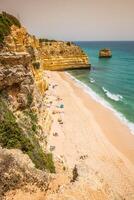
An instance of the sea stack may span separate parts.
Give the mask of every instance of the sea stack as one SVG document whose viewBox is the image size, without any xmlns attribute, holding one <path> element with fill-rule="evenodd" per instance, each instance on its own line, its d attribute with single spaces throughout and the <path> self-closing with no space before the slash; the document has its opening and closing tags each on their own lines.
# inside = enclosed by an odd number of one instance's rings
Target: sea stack
<svg viewBox="0 0 134 200">
<path fill-rule="evenodd" d="M 101 49 L 99 52 L 99 58 L 111 58 L 112 57 L 112 53 L 110 49 L 104 48 L 105 49 Z"/>
</svg>

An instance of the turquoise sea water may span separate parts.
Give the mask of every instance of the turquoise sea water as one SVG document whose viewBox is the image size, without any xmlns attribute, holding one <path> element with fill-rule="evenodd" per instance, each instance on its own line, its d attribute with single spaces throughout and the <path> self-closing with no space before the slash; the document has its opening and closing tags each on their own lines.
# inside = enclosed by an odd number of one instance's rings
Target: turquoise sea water
<svg viewBox="0 0 134 200">
<path fill-rule="evenodd" d="M 69 71 L 70 74 L 90 88 L 100 96 L 102 100 L 104 100 L 109 103 L 110 106 L 120 113 L 122 113 L 122 117 L 128 120 L 129 122 L 134 123 L 134 42 L 76 42 L 76 44 L 80 46 L 86 52 L 89 57 L 92 67 L 91 71 L 87 70 L 75 70 Z M 98 53 L 100 48 L 110 48 L 113 54 L 112 58 L 106 59 L 98 59 Z"/>
</svg>

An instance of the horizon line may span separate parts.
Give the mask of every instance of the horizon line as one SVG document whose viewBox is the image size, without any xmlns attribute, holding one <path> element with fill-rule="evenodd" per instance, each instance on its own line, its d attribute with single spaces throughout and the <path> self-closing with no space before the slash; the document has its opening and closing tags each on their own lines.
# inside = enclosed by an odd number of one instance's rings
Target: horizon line
<svg viewBox="0 0 134 200">
<path fill-rule="evenodd" d="M 70 40 L 73 42 L 134 42 L 134 40 Z M 66 39 L 65 41 L 67 41 Z"/>
</svg>

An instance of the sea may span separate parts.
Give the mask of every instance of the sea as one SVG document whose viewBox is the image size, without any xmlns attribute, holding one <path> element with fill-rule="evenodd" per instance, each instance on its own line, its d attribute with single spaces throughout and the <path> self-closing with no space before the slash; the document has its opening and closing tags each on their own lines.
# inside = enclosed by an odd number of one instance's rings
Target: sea
<svg viewBox="0 0 134 200">
<path fill-rule="evenodd" d="M 134 135 L 134 41 L 120 41 L 116 42 L 112 41 L 91 42 L 87 42 L 74 42 L 78 45 L 83 49 L 88 56 L 91 64 L 91 70 L 86 69 L 70 70 L 68 72 L 71 76 L 73 78 L 85 89 L 85 91 L 89 93 L 94 99 L 113 111 L 115 115 L 117 115 L 130 129 Z M 112 58 L 99 58 L 98 54 L 101 48 L 110 48 L 112 52 Z"/>
</svg>

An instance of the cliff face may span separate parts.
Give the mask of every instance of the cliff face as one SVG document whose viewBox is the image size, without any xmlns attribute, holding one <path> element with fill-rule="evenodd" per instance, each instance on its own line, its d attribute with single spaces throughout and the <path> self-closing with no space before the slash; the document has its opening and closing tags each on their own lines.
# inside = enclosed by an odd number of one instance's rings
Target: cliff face
<svg viewBox="0 0 134 200">
<path fill-rule="evenodd" d="M 39 192 L 46 189 L 49 182 L 47 180 L 48 176 L 45 172 L 55 172 L 55 169 L 51 153 L 46 150 L 46 138 L 50 130 L 52 121 L 51 114 L 44 103 L 45 99 L 45 93 L 48 88 L 48 84 L 47 79 L 44 74 L 45 73 L 42 67 L 40 55 L 38 50 L 39 44 L 38 40 L 34 37 L 30 36 L 24 28 L 19 28 L 15 26 L 12 26 L 9 35 L 5 37 L 0 53 L 0 199 L 3 199 L 6 194 L 11 190 L 14 190 L 18 188 L 29 187 L 33 190 L 38 190 Z M 40 181 L 42 176 L 44 178 Z"/>
<path fill-rule="evenodd" d="M 88 58 L 81 48 L 73 43 L 69 42 L 56 41 L 46 42 L 39 42 L 39 40 L 33 36 L 32 36 L 27 33 L 25 28 L 18 28 L 12 25 L 11 29 L 11 33 L 10 35 L 6 37 L 5 42 L 6 43 L 5 50 L 19 52 L 27 51 L 28 52 L 32 55 L 34 63 L 37 62 L 41 65 L 40 69 L 53 70 L 62 70 L 71 69 L 82 68 L 86 68 L 90 69 L 89 59 Z M 38 69 L 36 67 L 34 64 L 34 69 Z M 39 79 L 41 80 L 41 76 Z"/>
<path fill-rule="evenodd" d="M 42 54 L 43 64 L 44 69 L 55 70 L 64 70 L 68 69 L 85 68 L 89 68 L 90 70 L 90 66 L 89 61 L 87 56 L 82 50 L 78 45 L 77 47 L 74 43 L 68 42 L 64 42 L 60 41 L 58 42 L 52 41 L 54 42 L 43 42 L 41 45 L 42 49 L 41 56 Z"/>
<path fill-rule="evenodd" d="M 45 146 L 46 140 L 45 140 L 51 126 L 51 119 L 48 111 L 45 105 L 41 103 L 44 102 L 45 98 L 44 92 L 46 88 L 46 84 L 44 87 L 37 84 L 36 79 L 33 74 L 31 69 L 32 67 L 31 61 L 31 57 L 28 53 L 24 52 L 19 53 L 15 52 L 10 53 L 4 52 L 0 54 L 0 117 L 0 123 L 1 121 L 0 130 L 0 142 L 2 147 L 17 148 L 21 149 L 23 152 L 28 154 L 34 163 L 37 168 L 46 169 L 48 168 L 51 171 L 45 160 L 46 159 L 43 154 L 45 151 Z M 40 119 L 42 115 L 46 115 L 46 118 Z M 40 137 L 45 139 L 39 142 Z M 44 147 L 41 148 L 42 142 Z M 36 150 L 36 156 L 34 155 L 35 153 Z M 38 141 L 37 137 L 38 135 Z M 44 159 L 44 165 L 43 161 Z"/>
<path fill-rule="evenodd" d="M 31 59 L 30 55 L 26 53 L 25 52 L 20 54 L 16 53 L 8 53 L 4 52 L 6 53 L 0 53 L 0 88 L 1 90 L 5 88 L 9 87 L 16 84 L 20 84 L 20 85 L 25 82 L 26 82 L 26 86 L 29 82 L 29 88 L 30 86 L 30 81 L 31 83 L 30 77 L 31 77 L 30 73 L 30 69 L 28 68 L 29 62 L 30 64 Z"/>
<path fill-rule="evenodd" d="M 22 27 L 20 28 L 17 27 L 13 25 L 11 28 L 11 30 L 10 35 L 6 36 L 4 41 L 5 43 L 5 45 L 2 51 L 5 52 L 16 52 L 17 54 L 17 56 L 15 54 L 14 57 L 15 58 L 13 62 L 16 60 L 16 64 L 18 62 L 17 57 L 18 56 L 19 57 L 19 54 L 22 54 L 21 55 L 25 53 L 31 57 L 31 61 L 30 70 L 31 70 L 33 75 L 34 75 L 34 79 L 39 90 L 42 95 L 44 94 L 48 87 L 48 85 L 47 81 L 44 76 L 44 71 L 42 67 L 42 62 L 40 54 L 40 50 L 39 41 L 35 36 L 32 36 L 27 33 L 26 29 Z M 40 66 L 36 67 L 37 63 Z M 10 62 L 11 64 L 11 59 Z"/>
<path fill-rule="evenodd" d="M 45 171 L 51 172 L 55 172 L 54 164 L 52 158 L 52 154 L 46 151 L 46 138 L 49 132 L 51 125 L 51 120 L 50 115 L 46 107 L 42 103 L 45 97 L 41 94 L 36 84 L 34 77 L 31 72 L 30 68 L 31 62 L 30 56 L 26 54 L 22 53 L 16 54 L 18 53 L 2 53 L 0 56 L 1 65 L 0 63 L 0 147 L 0 199 L 4 199 L 4 197 L 8 192 L 16 190 L 20 188 L 22 190 L 35 191 L 33 190 L 40 192 L 47 189 L 47 185 L 49 184 L 48 175 Z M 45 190 L 43 193 L 43 196 L 45 194 Z M 40 169 L 41 171 L 37 170 Z"/>
<path fill-rule="evenodd" d="M 4 23 L 2 33 L 0 29 L 0 38 L 2 42 L 0 45 L 0 199 L 3 199 L 7 194 L 9 200 L 11 190 L 12 191 L 17 190 L 16 194 L 18 194 L 20 188 L 26 190 L 30 191 L 30 194 L 34 192 L 31 199 L 36 199 L 36 193 L 40 194 L 44 197 L 48 188 L 50 176 L 49 172 L 53 173 L 55 172 L 55 168 L 52 155 L 49 150 L 46 149 L 47 139 L 51 129 L 52 121 L 52 110 L 49 109 L 51 102 L 48 98 L 47 92 L 49 83 L 44 69 L 55 70 L 59 70 L 82 67 L 89 67 L 87 57 L 81 49 L 72 43 L 59 42 L 47 43 L 40 43 L 37 38 L 28 34 L 25 28 L 21 27 L 21 25 L 16 26 L 11 24 L 20 23 L 14 17 L 5 13 L 4 15 L 0 15 L 0 22 Z M 5 35 L 6 28 L 8 31 Z"/>
</svg>

